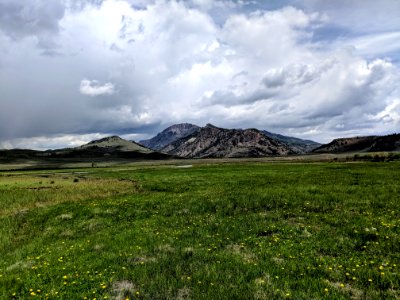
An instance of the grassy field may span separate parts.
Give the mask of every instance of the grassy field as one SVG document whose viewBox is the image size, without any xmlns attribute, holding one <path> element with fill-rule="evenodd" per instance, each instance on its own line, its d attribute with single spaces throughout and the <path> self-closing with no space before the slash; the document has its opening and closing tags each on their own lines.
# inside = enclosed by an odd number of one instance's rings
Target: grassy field
<svg viewBox="0 0 400 300">
<path fill-rule="evenodd" d="M 0 172 L 0 299 L 279 299 L 400 299 L 400 162 L 304 163 L 244 162 L 219 164 L 215 162 L 178 168 L 170 165 L 155 166 L 146 165 L 91 169 Z"/>
</svg>

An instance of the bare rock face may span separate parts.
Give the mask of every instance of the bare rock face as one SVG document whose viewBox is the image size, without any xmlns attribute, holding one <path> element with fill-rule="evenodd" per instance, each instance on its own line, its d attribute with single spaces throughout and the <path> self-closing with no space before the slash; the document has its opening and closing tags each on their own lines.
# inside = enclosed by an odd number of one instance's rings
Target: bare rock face
<svg viewBox="0 0 400 300">
<path fill-rule="evenodd" d="M 199 130 L 200 128 L 199 126 L 187 123 L 173 125 L 167 128 L 161 132 L 151 139 L 139 141 L 140 144 L 148 148 L 159 151 L 169 144 L 174 142 L 191 134 Z"/>
<path fill-rule="evenodd" d="M 336 139 L 329 143 L 321 146 L 313 150 L 313 152 L 318 153 L 333 153 L 356 152 L 366 152 L 389 151 L 400 151 L 400 134 L 391 134 L 393 135 L 381 136 L 366 136 L 362 137 L 342 138 Z"/>
<path fill-rule="evenodd" d="M 164 147 L 162 151 L 176 156 L 191 158 L 210 158 L 233 157 L 256 157 L 276 155 L 287 155 L 295 153 L 288 146 L 266 136 L 260 131 L 256 129 L 225 129 L 216 127 L 209 124 L 197 131 Z"/>
</svg>

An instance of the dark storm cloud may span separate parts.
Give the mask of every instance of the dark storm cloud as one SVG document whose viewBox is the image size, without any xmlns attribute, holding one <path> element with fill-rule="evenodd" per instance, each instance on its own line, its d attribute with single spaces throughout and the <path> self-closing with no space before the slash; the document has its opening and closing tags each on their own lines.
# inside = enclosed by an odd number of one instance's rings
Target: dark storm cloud
<svg viewBox="0 0 400 300">
<path fill-rule="evenodd" d="M 29 36 L 35 36 L 38 40 L 38 46 L 42 48 L 51 48 L 55 47 L 55 43 L 53 36 L 60 31 L 59 22 L 64 16 L 65 11 L 65 7 L 61 0 L 44 1 L 44 0 L 39 1 L 21 0 L 17 1 L 11 0 L 0 0 L 0 30 L 13 39 L 20 39 Z"/>
</svg>

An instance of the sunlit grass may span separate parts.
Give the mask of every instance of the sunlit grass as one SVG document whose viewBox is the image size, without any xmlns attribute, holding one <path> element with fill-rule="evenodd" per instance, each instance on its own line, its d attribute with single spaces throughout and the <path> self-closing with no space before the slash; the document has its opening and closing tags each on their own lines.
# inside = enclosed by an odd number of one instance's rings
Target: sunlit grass
<svg viewBox="0 0 400 300">
<path fill-rule="evenodd" d="M 181 169 L 170 167 L 134 167 L 122 169 L 91 169 L 90 173 L 72 174 L 35 172 L 3 173 L 0 177 L 0 298 L 5 299 L 127 299 L 351 299 L 393 299 L 400 297 L 400 282 L 399 273 L 400 257 L 399 228 L 400 164 L 396 162 L 384 163 L 359 163 L 293 164 L 251 163 L 198 165 L 191 168 Z"/>
</svg>

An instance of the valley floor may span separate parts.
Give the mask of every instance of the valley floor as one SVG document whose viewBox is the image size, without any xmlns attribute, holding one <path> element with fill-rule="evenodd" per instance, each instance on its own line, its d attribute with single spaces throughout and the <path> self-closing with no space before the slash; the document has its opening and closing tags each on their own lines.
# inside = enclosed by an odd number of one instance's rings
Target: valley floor
<svg viewBox="0 0 400 300">
<path fill-rule="evenodd" d="M 0 299 L 275 299 L 400 299 L 400 211 L 400 162 L 275 163 L 261 160 L 211 161 L 200 162 L 186 161 L 124 165 L 103 168 L 9 171 L 0 172 Z"/>
</svg>

